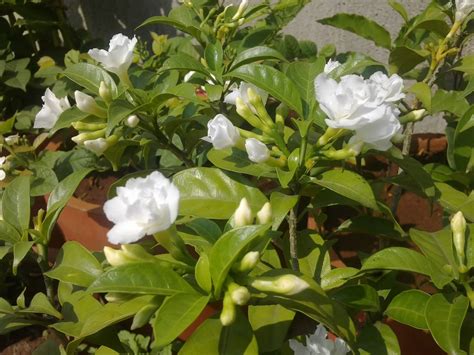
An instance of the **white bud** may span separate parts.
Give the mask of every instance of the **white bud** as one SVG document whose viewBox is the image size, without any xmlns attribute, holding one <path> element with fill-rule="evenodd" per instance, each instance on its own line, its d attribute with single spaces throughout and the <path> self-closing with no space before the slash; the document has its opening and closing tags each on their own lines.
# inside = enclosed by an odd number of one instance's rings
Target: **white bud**
<svg viewBox="0 0 474 355">
<path fill-rule="evenodd" d="M 231 297 L 233 302 L 237 305 L 246 305 L 250 299 L 251 296 L 249 291 L 246 287 L 242 286 L 241 286 L 234 288 L 231 292 Z"/>
<path fill-rule="evenodd" d="M 99 94 L 102 99 L 107 103 L 112 101 L 112 95 L 110 89 L 104 81 L 101 81 L 100 83 L 99 90 Z"/>
<path fill-rule="evenodd" d="M 265 144 L 254 138 L 250 138 L 245 140 L 245 148 L 248 155 L 249 160 L 256 163 L 263 163 L 267 161 L 270 157 L 270 151 Z"/>
<path fill-rule="evenodd" d="M 226 292 L 224 296 L 223 303 L 223 308 L 220 315 L 220 320 L 223 326 L 228 326 L 232 324 L 235 320 L 236 316 L 236 312 L 235 305 L 229 292 Z"/>
<path fill-rule="evenodd" d="M 466 222 L 465 218 L 462 212 L 460 211 L 455 214 L 451 220 L 451 227 L 453 234 L 453 241 L 457 254 L 464 259 L 465 251 L 465 242 Z"/>
<path fill-rule="evenodd" d="M 94 153 L 98 156 L 100 156 L 108 149 L 109 145 L 106 139 L 104 138 L 96 138 L 98 139 L 91 140 L 87 140 L 83 142 L 85 147 L 86 148 Z"/>
<path fill-rule="evenodd" d="M 6 137 L 5 136 L 5 141 L 7 145 L 14 145 L 19 143 L 19 135 L 17 134 L 13 135 L 10 136 Z"/>
<path fill-rule="evenodd" d="M 252 224 L 253 221 L 252 212 L 248 202 L 246 198 L 243 198 L 240 203 L 234 215 L 234 223 L 236 227 L 240 227 Z"/>
<path fill-rule="evenodd" d="M 247 273 L 254 269 L 258 263 L 260 259 L 260 253 L 257 251 L 251 251 L 246 254 L 241 260 L 232 267 L 233 271 L 240 273 Z"/>
<path fill-rule="evenodd" d="M 240 17 L 241 17 L 248 6 L 248 0 L 242 0 L 236 13 L 235 14 L 232 18 L 233 21 L 240 19 Z"/>
<path fill-rule="evenodd" d="M 139 123 L 139 119 L 137 115 L 132 115 L 128 116 L 125 122 L 126 125 L 131 128 L 135 128 L 138 124 Z"/>
<path fill-rule="evenodd" d="M 76 90 L 74 95 L 75 95 L 76 104 L 79 109 L 80 110 L 84 112 L 95 116 L 102 117 L 107 117 L 107 112 L 106 114 L 105 110 L 98 106 L 93 97 Z"/>
<path fill-rule="evenodd" d="M 264 204 L 264 205 L 261 209 L 257 214 L 257 222 L 260 224 L 264 224 L 271 223 L 272 221 L 272 208 L 270 202 L 268 202 Z"/>
<path fill-rule="evenodd" d="M 107 261 L 111 266 L 118 266 L 126 264 L 128 261 L 123 252 L 123 251 L 106 246 L 105 246 L 103 250 Z"/>
<path fill-rule="evenodd" d="M 291 296 L 299 293 L 310 287 L 308 283 L 295 275 L 289 274 L 278 277 L 264 277 L 256 279 L 252 281 L 251 286 L 256 289 L 263 292 L 268 292 L 286 295 L 287 296 Z"/>
</svg>

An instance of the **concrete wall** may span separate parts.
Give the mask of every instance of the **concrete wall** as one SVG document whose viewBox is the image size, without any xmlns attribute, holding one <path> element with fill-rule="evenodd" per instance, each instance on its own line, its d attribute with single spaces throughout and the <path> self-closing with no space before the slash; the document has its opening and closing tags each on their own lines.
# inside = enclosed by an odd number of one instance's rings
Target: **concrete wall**
<svg viewBox="0 0 474 355">
<path fill-rule="evenodd" d="M 308 39 L 316 42 L 319 47 L 329 43 L 335 44 L 338 52 L 357 51 L 367 54 L 386 63 L 389 51 L 375 47 L 373 43 L 348 32 L 319 24 L 317 20 L 342 12 L 360 14 L 372 19 L 386 27 L 394 39 L 404 20 L 388 5 L 388 0 L 312 0 L 286 28 L 285 32 L 293 35 L 299 39 Z M 167 14 L 172 7 L 177 5 L 177 0 L 65 0 L 69 16 L 73 24 L 77 27 L 83 27 L 90 31 L 94 37 L 103 38 L 105 42 L 114 34 L 120 32 L 129 35 L 134 34 L 134 29 L 148 17 Z M 444 132 L 445 122 L 441 120 L 429 118 L 416 126 L 416 132 Z M 410 15 L 414 15 L 428 4 L 430 0 L 397 0 L 405 6 Z M 172 34 L 176 33 L 169 27 L 153 27 L 154 32 Z M 145 30 L 138 31 L 144 38 L 148 38 L 149 27 Z M 224 2 L 239 4 L 240 0 L 228 1 Z M 250 0 L 250 3 L 256 3 L 260 0 Z"/>
</svg>

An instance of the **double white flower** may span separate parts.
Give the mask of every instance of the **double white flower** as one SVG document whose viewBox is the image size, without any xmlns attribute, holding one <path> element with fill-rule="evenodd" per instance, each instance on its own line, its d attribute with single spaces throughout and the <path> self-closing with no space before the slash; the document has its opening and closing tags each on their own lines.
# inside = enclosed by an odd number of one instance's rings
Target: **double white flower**
<svg viewBox="0 0 474 355">
<path fill-rule="evenodd" d="M 117 187 L 117 196 L 105 203 L 104 207 L 104 211 L 108 219 L 116 224 L 107 234 L 109 241 L 114 244 L 126 244 L 135 242 L 147 235 L 149 235 L 166 230 L 175 222 L 178 212 L 180 194 L 178 189 L 173 185 L 171 181 L 158 172 L 154 172 L 144 178 L 133 178 L 129 179 L 124 187 Z"/>
<path fill-rule="evenodd" d="M 456 9 L 455 18 L 456 22 L 462 22 L 474 9 L 474 0 L 457 0 L 455 1 Z"/>
<path fill-rule="evenodd" d="M 389 77 L 381 72 L 376 72 L 367 80 L 357 75 L 346 75 L 338 82 L 325 73 L 318 75 L 315 82 L 316 97 L 322 110 L 328 117 L 326 124 L 331 128 L 351 130 L 355 132 L 352 143 L 362 142 L 366 143 L 378 150 L 388 150 L 391 146 L 391 138 L 402 128 L 398 118 L 400 111 L 393 104 L 405 97 L 403 93 L 403 79 L 396 74 Z M 328 71 L 332 71 L 335 67 L 328 62 Z"/>
<path fill-rule="evenodd" d="M 37 128 L 52 129 L 56 123 L 62 113 L 67 109 L 71 107 L 67 97 L 61 98 L 62 99 L 57 98 L 55 94 L 48 88 L 46 91 L 44 96 L 42 96 L 43 105 L 41 110 L 36 115 L 33 128 Z"/>
<path fill-rule="evenodd" d="M 240 134 L 239 131 L 232 123 L 228 118 L 221 114 L 217 114 L 213 119 L 208 122 L 208 136 L 201 139 L 213 144 L 214 148 L 220 150 L 233 147 L 237 144 L 240 138 Z"/>
<path fill-rule="evenodd" d="M 105 69 L 118 75 L 122 79 L 127 78 L 128 81 L 128 75 L 127 71 L 131 64 L 133 59 L 133 52 L 137 42 L 136 36 L 131 39 L 119 33 L 113 36 L 109 43 L 109 50 L 99 49 L 96 48 L 89 50 L 88 54 L 94 59 L 102 64 Z"/>
<path fill-rule="evenodd" d="M 344 355 L 351 351 L 346 343 L 342 339 L 338 338 L 334 341 L 327 339 L 328 333 L 324 326 L 320 324 L 317 328 L 314 334 L 306 336 L 306 346 L 295 340 L 290 340 L 289 343 L 290 347 L 294 352 L 295 355 Z"/>
</svg>

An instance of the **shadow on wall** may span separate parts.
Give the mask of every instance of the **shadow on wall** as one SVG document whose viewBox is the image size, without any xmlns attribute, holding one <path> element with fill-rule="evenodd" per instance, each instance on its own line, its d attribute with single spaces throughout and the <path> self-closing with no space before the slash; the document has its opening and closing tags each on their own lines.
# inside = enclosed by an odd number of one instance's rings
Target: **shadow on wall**
<svg viewBox="0 0 474 355">
<path fill-rule="evenodd" d="M 69 18 L 74 27 L 79 28 L 86 28 L 91 34 L 93 38 L 100 38 L 107 42 L 115 33 L 122 33 L 129 36 L 136 34 L 140 36 L 146 41 L 150 40 L 149 32 L 152 31 L 162 34 L 174 35 L 177 33 L 171 27 L 163 26 L 150 26 L 135 32 L 135 28 L 148 18 L 153 16 L 166 15 L 171 9 L 173 2 L 172 0 L 104 0 L 99 1 L 91 0 L 64 0 Z"/>
</svg>

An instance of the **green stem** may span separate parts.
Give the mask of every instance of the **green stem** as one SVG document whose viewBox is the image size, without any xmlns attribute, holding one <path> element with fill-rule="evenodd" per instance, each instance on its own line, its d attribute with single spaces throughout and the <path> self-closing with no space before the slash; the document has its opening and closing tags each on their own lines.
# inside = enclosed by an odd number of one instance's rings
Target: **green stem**
<svg viewBox="0 0 474 355">
<path fill-rule="evenodd" d="M 290 210 L 290 214 L 288 220 L 289 227 L 290 249 L 290 259 L 291 265 L 293 270 L 298 271 L 300 270 L 299 265 L 297 247 L 297 223 L 296 210 L 295 212 L 296 206 Z"/>
<path fill-rule="evenodd" d="M 49 271 L 48 255 L 48 251 L 47 247 L 43 244 L 37 244 L 38 262 L 40 268 L 42 273 L 48 299 L 53 305 L 55 304 L 54 299 L 54 288 L 52 279 L 45 275 L 46 272 Z"/>
</svg>

